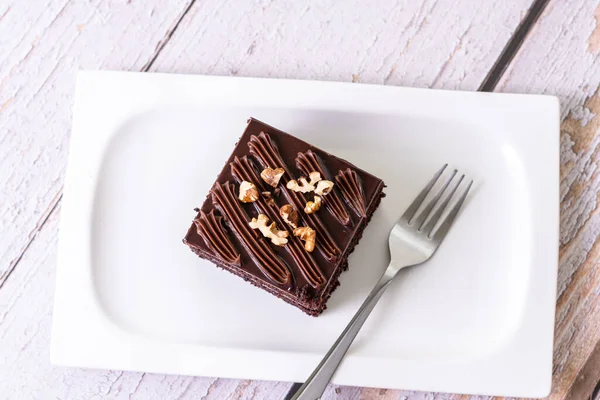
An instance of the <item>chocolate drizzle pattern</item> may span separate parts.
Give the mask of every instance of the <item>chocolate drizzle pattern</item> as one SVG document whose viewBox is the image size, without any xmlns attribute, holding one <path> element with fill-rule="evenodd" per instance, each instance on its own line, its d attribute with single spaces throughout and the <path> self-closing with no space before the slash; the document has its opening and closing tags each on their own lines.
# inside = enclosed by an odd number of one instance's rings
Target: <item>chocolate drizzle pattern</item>
<svg viewBox="0 0 600 400">
<path fill-rule="evenodd" d="M 208 214 L 202 211 L 201 211 L 199 216 L 193 221 L 196 226 L 198 235 L 203 239 L 207 247 L 213 252 L 214 256 L 224 262 L 238 266 L 241 266 L 241 260 L 239 252 L 237 251 L 224 230 L 221 216 L 215 216 L 213 209 Z"/>
<path fill-rule="evenodd" d="M 216 183 L 211 190 L 212 201 L 214 205 L 225 218 L 231 230 L 236 236 L 249 255 L 264 275 L 273 282 L 279 285 L 290 285 L 292 281 L 292 276 L 290 271 L 283 261 L 277 255 L 267 242 L 260 237 L 254 230 L 249 227 L 248 221 L 250 220 L 242 208 L 238 199 L 235 193 L 235 187 L 231 182 L 226 182 L 222 184 Z"/>
<path fill-rule="evenodd" d="M 290 233 L 288 244 L 284 247 L 290 254 L 306 280 L 314 288 L 319 288 L 326 283 L 326 279 L 322 272 L 310 254 L 305 251 L 299 238 L 294 236 Z M 232 174 L 238 182 L 245 181 L 255 182 L 262 192 L 266 189 L 264 182 L 261 179 L 251 160 L 245 156 L 240 158 L 236 156 L 230 165 Z M 279 228 L 283 229 L 287 228 L 287 224 L 280 215 L 276 207 L 270 207 L 262 196 L 256 202 L 252 203 L 259 213 L 267 215 L 271 221 L 275 222 Z"/>
<path fill-rule="evenodd" d="M 347 161 L 326 152 L 302 140 L 250 117 L 244 131 L 218 175 L 206 198 L 193 216 L 195 220 L 187 230 L 183 241 L 195 254 L 240 277 L 262 290 L 266 291 L 310 315 L 317 316 L 326 308 L 326 303 L 338 285 L 340 275 L 348 266 L 348 256 L 355 248 L 368 221 L 383 197 L 384 182 L 375 176 L 354 166 Z M 329 191 L 327 195 L 320 195 L 323 199 L 322 209 L 313 214 L 316 220 L 302 210 L 308 200 L 314 200 L 314 192 L 298 193 L 286 187 L 290 180 L 308 175 L 308 169 L 318 169 L 323 177 L 336 184 L 321 183 L 320 190 Z M 336 174 L 349 168 L 355 171 L 364 194 L 363 204 L 367 211 L 367 218 L 358 217 L 355 206 L 348 200 L 359 185 L 348 176 L 339 185 Z M 306 242 L 291 234 L 290 219 L 299 226 L 312 228 L 311 236 L 317 240 L 314 251 L 306 251 Z M 350 220 L 348 225 L 343 225 L 326 207 L 326 200 L 332 199 L 331 193 L 336 193 L 342 207 L 337 207 L 341 217 L 344 209 Z M 272 231 L 266 231 L 263 222 L 276 225 L 277 231 L 284 228 L 288 234 L 287 244 L 280 246 L 271 242 Z M 253 202 L 244 203 L 239 200 L 240 178 L 256 186 L 252 192 Z M 261 219 L 260 229 L 251 229 L 250 220 L 261 214 L 265 217 Z M 262 173 L 266 166 L 274 170 Z M 223 241 L 222 233 L 230 243 Z M 298 239 L 302 247 L 296 248 Z M 309 149 L 315 154 L 313 160 Z M 345 221 L 345 216 L 338 218 Z"/>
<path fill-rule="evenodd" d="M 367 217 L 364 191 L 360 179 L 355 171 L 349 168 L 343 171 L 339 171 L 335 179 L 339 188 L 341 191 L 346 201 L 355 212 L 359 216 L 363 218 Z"/>
<path fill-rule="evenodd" d="M 300 210 L 304 209 L 305 198 L 300 194 L 286 188 L 287 183 L 293 175 L 288 167 L 283 161 L 269 135 L 262 132 L 257 136 L 253 134 L 248 143 L 251 154 L 261 163 L 264 168 L 281 166 L 286 172 L 287 176 L 285 175 L 281 178 L 282 186 L 282 191 L 290 203 Z M 341 251 L 331 236 L 318 216 L 314 214 L 304 214 L 303 217 L 307 226 L 315 230 L 317 234 L 317 247 L 327 260 L 334 260 L 340 255 Z"/>
<path fill-rule="evenodd" d="M 245 180 L 253 183 L 256 185 L 260 192 L 269 191 L 273 189 L 270 187 L 266 187 L 264 182 L 258 173 L 255 167 L 253 162 L 246 156 L 240 157 L 235 156 L 233 160 L 230 164 L 232 174 L 238 183 Z"/>
<path fill-rule="evenodd" d="M 339 195 L 337 192 L 337 188 L 334 187 L 330 193 L 323 197 L 323 202 L 327 209 L 336 220 L 341 224 L 345 226 L 349 225 L 351 221 L 350 216 Z M 307 176 L 312 172 L 316 171 L 320 173 L 323 179 L 330 179 L 318 157 L 312 150 L 309 150 L 304 153 L 298 153 L 296 160 L 296 166 L 301 172 Z"/>
</svg>

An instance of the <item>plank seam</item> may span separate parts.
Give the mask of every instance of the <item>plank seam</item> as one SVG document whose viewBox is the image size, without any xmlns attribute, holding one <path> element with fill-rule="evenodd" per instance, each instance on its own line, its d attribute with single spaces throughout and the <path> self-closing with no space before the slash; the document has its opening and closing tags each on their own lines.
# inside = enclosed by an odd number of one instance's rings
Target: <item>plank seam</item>
<svg viewBox="0 0 600 400">
<path fill-rule="evenodd" d="M 494 91 L 498 83 L 503 76 L 514 57 L 521 47 L 531 30 L 533 28 L 549 2 L 549 0 L 536 0 L 529 9 L 525 17 L 520 23 L 515 31 L 504 47 L 498 58 L 482 82 L 478 90 L 482 92 L 490 92 Z"/>
<path fill-rule="evenodd" d="M 51 203 L 49 212 L 41 218 L 40 222 L 36 225 L 34 229 L 29 236 L 29 240 L 26 244 L 19 256 L 10 264 L 8 269 L 4 274 L 0 276 L 0 288 L 1 290 L 4 284 L 20 262 L 29 248 L 49 219 L 50 217 L 55 211 L 62 198 L 62 187 L 60 191 L 55 198 L 54 204 Z"/>
<path fill-rule="evenodd" d="M 64 184 L 57 194 L 53 203 L 49 204 L 50 211 L 46 215 L 42 217 L 40 221 L 29 234 L 30 238 L 19 255 L 14 260 L 9 266 L 8 270 L 4 274 L 0 276 L 0 290 L 23 258 L 33 242 L 37 237 L 38 233 L 42 230 L 52 214 L 56 211 L 61 201 L 63 196 L 62 192 L 64 187 Z M 191 0 L 184 9 L 180 16 L 173 25 L 172 28 L 168 29 L 163 39 L 159 41 L 155 51 L 151 56 L 148 62 L 142 67 L 141 71 L 146 72 L 150 69 L 157 58 L 168 43 L 177 29 L 180 25 L 182 21 L 189 12 L 197 0 Z"/>
<path fill-rule="evenodd" d="M 164 37 L 158 44 L 154 54 L 146 64 L 142 67 L 141 71 L 145 72 L 149 71 L 159 55 L 171 39 L 173 35 L 180 25 L 183 20 L 189 12 L 197 0 L 191 0 L 186 8 L 185 8 L 180 17 L 175 23 L 172 28 L 168 30 Z"/>
</svg>

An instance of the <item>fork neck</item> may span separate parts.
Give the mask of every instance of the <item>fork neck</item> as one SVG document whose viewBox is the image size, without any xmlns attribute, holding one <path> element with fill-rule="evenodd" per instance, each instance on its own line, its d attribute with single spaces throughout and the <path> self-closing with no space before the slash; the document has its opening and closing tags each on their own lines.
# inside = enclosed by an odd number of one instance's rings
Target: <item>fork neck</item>
<svg viewBox="0 0 600 400">
<path fill-rule="evenodd" d="M 395 266 L 394 266 L 391 262 L 380 278 L 375 287 L 377 288 L 379 287 L 386 286 L 397 274 L 400 269 Z"/>
</svg>

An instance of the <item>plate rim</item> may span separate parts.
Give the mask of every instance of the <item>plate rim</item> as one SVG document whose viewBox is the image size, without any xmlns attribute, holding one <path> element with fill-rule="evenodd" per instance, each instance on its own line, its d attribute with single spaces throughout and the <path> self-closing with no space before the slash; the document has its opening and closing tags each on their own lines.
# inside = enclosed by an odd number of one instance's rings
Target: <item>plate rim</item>
<svg viewBox="0 0 600 400">
<path fill-rule="evenodd" d="M 83 104 L 82 97 L 89 91 L 111 90 L 100 83 L 108 81 L 120 82 L 124 92 L 152 86 L 159 92 L 167 86 L 189 85 L 219 88 L 228 91 L 264 87 L 283 92 L 290 90 L 300 93 L 297 108 L 326 104 L 348 111 L 364 109 L 364 105 L 343 97 L 342 93 L 356 91 L 373 103 L 369 108 L 393 113 L 395 107 L 384 99 L 409 95 L 461 98 L 500 106 L 516 102 L 523 106 L 535 106 L 556 117 L 552 119 L 552 137 L 545 131 L 536 131 L 525 137 L 508 130 L 505 137 L 536 156 L 526 161 L 526 170 L 534 187 L 532 191 L 541 199 L 556 198 L 542 204 L 532 212 L 534 235 L 533 243 L 534 271 L 543 282 L 537 301 L 527 300 L 525 307 L 543 311 L 519 329 L 529 331 L 506 344 L 501 356 L 491 356 L 474 365 L 458 365 L 450 363 L 457 371 L 448 372 L 448 363 L 391 361 L 385 358 L 349 355 L 333 381 L 340 384 L 373 387 L 398 388 L 398 370 L 413 369 L 411 390 L 437 391 L 531 397 L 544 397 L 550 393 L 552 370 L 552 356 L 558 259 L 559 219 L 559 157 L 560 109 L 557 97 L 544 95 L 468 92 L 317 81 L 106 71 L 80 71 L 77 76 L 72 132 L 61 214 L 50 357 L 53 364 L 82 367 L 116 369 L 247 379 L 276 380 L 303 380 L 302 366 L 315 366 L 321 355 L 276 351 L 228 349 L 159 341 L 128 332 L 115 325 L 102 309 L 93 286 L 90 258 L 91 246 L 89 223 L 95 191 L 95 182 L 106 146 L 114 132 L 109 129 L 101 130 L 90 126 L 95 108 L 93 104 Z M 138 97 L 130 110 L 109 109 L 110 115 L 105 124 L 115 124 L 148 105 L 161 101 L 155 96 Z M 300 365 L 292 374 L 273 367 L 292 360 Z M 447 376 L 441 383 L 430 378 L 440 370 Z M 365 365 L 379 374 L 364 374 Z M 226 106 L 234 105 L 223 95 L 221 99 Z M 88 268 L 81 268 L 88 259 Z M 532 367 L 540 370 L 533 375 Z M 323 96 L 313 96 L 318 90 Z M 554 245 L 557 252 L 548 251 Z M 419 374 L 429 379 L 417 379 Z"/>
</svg>

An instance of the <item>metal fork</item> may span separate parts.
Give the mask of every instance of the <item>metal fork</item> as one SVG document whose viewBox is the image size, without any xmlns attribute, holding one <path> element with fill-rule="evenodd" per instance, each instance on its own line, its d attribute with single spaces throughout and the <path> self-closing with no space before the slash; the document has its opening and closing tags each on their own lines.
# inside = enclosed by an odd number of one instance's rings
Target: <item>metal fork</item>
<svg viewBox="0 0 600 400">
<path fill-rule="evenodd" d="M 391 256 L 391 262 L 371 292 L 337 340 L 305 383 L 300 387 L 291 400 L 316 400 L 321 396 L 347 351 L 364 323 L 390 283 L 400 270 L 406 267 L 418 265 L 428 260 L 434 253 L 449 230 L 459 211 L 472 185 L 473 181 L 469 183 L 460 196 L 442 220 L 444 212 L 466 175 L 461 176 L 447 195 L 443 196 L 457 174 L 457 169 L 453 172 L 432 199 L 424 204 L 425 199 L 447 167 L 447 163 L 438 171 L 395 224 L 389 236 L 389 245 Z M 436 209 L 436 204 L 444 198 Z M 421 207 L 421 212 L 417 213 Z"/>
</svg>

